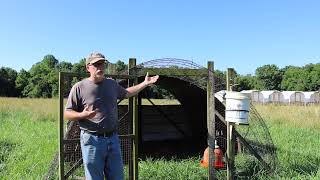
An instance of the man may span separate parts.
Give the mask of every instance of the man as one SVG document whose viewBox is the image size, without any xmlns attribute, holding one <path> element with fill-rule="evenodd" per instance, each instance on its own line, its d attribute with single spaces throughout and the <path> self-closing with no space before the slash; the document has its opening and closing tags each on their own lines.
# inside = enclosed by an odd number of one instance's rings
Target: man
<svg viewBox="0 0 320 180">
<path fill-rule="evenodd" d="M 117 99 L 127 98 L 135 95 L 149 85 L 154 83 L 158 80 L 159 76 L 148 77 L 148 72 L 143 82 L 135 86 L 125 89 L 114 80 L 105 78 L 104 74 L 106 62 L 105 56 L 100 53 L 91 53 L 86 60 L 86 68 L 90 75 L 91 76 L 76 83 L 71 89 L 64 114 L 65 118 L 72 121 L 79 121 L 81 131 L 80 136 L 81 146 L 86 179 L 101 180 L 105 178 L 108 180 L 123 180 L 123 164 L 121 155 L 119 139 L 117 134 L 118 122 Z"/>
</svg>

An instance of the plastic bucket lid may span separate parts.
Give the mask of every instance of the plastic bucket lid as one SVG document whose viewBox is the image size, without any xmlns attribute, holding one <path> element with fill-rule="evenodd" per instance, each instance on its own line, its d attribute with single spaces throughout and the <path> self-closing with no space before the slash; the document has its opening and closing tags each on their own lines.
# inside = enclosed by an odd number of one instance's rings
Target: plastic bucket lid
<svg viewBox="0 0 320 180">
<path fill-rule="evenodd" d="M 243 93 L 237 92 L 227 92 L 225 98 L 228 99 L 240 99 L 238 100 L 244 99 L 248 99 L 250 98 Z"/>
</svg>

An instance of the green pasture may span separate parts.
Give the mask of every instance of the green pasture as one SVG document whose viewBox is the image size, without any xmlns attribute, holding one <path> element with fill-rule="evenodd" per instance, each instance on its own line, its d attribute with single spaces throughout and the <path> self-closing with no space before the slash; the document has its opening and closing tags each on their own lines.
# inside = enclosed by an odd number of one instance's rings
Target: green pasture
<svg viewBox="0 0 320 180">
<path fill-rule="evenodd" d="M 0 98 L 0 179 L 41 179 L 47 172 L 58 146 L 57 122 L 58 104 L 58 99 L 30 99 L 8 98 Z M 320 105 L 309 106 L 286 105 L 256 105 L 257 110 L 265 120 L 270 132 L 277 150 L 278 158 L 278 165 L 274 173 L 268 174 L 263 171 L 255 172 L 250 179 L 320 179 Z M 191 157 L 184 159 L 179 159 L 175 157 L 168 159 L 162 158 L 158 159 L 150 157 L 139 162 L 139 179 L 170 179 L 174 180 L 179 179 L 183 180 L 188 179 L 207 179 L 207 170 L 198 165 L 202 155 Z M 178 101 L 166 100 L 155 100 L 154 102 L 160 104 L 176 104 Z M 247 165 L 245 161 L 238 161 L 246 168 L 252 168 L 256 166 Z M 142 103 L 149 103 L 145 101 Z"/>
</svg>

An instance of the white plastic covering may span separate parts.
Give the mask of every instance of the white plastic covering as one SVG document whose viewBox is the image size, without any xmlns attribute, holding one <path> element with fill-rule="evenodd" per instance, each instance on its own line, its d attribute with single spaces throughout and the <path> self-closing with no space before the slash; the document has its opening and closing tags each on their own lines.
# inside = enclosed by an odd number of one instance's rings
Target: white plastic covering
<svg viewBox="0 0 320 180">
<path fill-rule="evenodd" d="M 242 90 L 241 93 L 248 94 L 250 98 L 251 102 L 261 102 L 259 103 L 263 102 L 263 94 L 258 90 Z"/>
<path fill-rule="evenodd" d="M 261 92 L 263 96 L 263 101 L 260 103 L 279 103 L 283 102 L 283 94 L 279 91 L 274 90 L 270 90 L 268 91 L 261 91 Z"/>
<path fill-rule="evenodd" d="M 247 90 L 244 90 L 240 92 L 244 94 L 249 97 L 250 97 L 251 102 L 266 103 L 278 103 L 291 104 L 295 103 L 304 104 L 315 104 L 320 103 L 320 92 L 318 91 L 303 92 L 299 91 L 282 91 L 282 92 L 274 90 L 272 91 Z M 222 90 L 216 93 L 215 92 L 215 97 L 221 102 L 225 104 L 225 100 L 224 97 L 226 94 L 226 90 Z"/>
<path fill-rule="evenodd" d="M 283 97 L 284 97 L 283 99 L 283 103 L 305 103 L 305 97 L 304 93 L 303 93 L 299 91 L 282 91 Z"/>
<path fill-rule="evenodd" d="M 302 92 L 304 95 L 304 102 L 305 104 L 316 103 L 320 103 L 320 96 L 319 92 L 315 91 L 312 91 L 308 92 Z"/>
<path fill-rule="evenodd" d="M 217 92 L 216 91 L 215 96 L 220 102 L 225 103 L 225 101 L 224 97 L 226 94 L 226 90 L 222 90 Z"/>
</svg>

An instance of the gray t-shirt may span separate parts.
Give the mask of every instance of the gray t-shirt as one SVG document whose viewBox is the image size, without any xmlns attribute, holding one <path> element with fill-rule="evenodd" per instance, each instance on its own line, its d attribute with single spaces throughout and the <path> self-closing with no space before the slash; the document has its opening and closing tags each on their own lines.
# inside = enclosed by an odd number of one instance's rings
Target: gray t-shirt
<svg viewBox="0 0 320 180">
<path fill-rule="evenodd" d="M 96 116 L 90 119 L 83 119 L 79 120 L 80 129 L 87 130 L 91 132 L 97 132 L 101 133 L 106 132 L 111 132 L 117 130 L 118 126 L 118 118 L 117 99 L 122 99 L 126 97 L 127 91 L 115 81 L 111 79 L 106 79 L 99 83 L 95 83 L 87 78 L 75 84 L 72 88 L 69 95 L 66 106 L 66 110 L 73 110 L 78 112 L 82 112 L 85 106 L 89 106 L 89 110 L 94 110 L 98 109 Z"/>
</svg>

